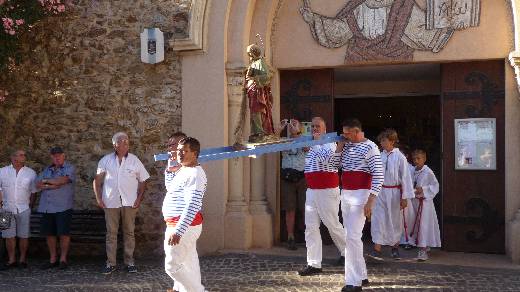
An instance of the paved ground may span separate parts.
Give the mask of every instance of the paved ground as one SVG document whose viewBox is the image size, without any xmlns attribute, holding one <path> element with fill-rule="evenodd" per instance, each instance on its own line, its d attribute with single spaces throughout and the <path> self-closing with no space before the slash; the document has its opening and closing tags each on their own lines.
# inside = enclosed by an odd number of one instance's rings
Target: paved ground
<svg viewBox="0 0 520 292">
<path fill-rule="evenodd" d="M 283 256 L 277 255 L 228 253 L 221 255 L 209 256 L 201 258 L 203 281 L 208 291 L 340 291 L 343 284 L 343 269 L 332 265 L 333 261 L 329 258 L 325 260 L 323 275 L 302 278 L 297 275 L 296 271 L 305 265 L 305 258 L 301 256 Z M 28 270 L 16 269 L 0 272 L 0 291 L 165 291 L 172 283 L 162 269 L 162 259 L 142 261 L 137 274 L 128 274 L 123 270 L 119 270 L 108 276 L 100 274 L 100 260 L 76 259 L 67 270 L 42 271 L 38 267 L 43 264 L 44 260 L 33 260 Z M 372 285 L 363 290 L 367 291 L 520 291 L 520 269 L 509 269 L 454 266 L 403 261 L 380 264 L 369 264 L 369 277 Z"/>
</svg>

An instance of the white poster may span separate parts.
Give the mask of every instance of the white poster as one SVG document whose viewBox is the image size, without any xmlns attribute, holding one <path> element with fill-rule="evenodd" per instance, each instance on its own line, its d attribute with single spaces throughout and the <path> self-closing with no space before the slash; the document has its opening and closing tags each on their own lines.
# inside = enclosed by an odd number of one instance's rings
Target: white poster
<svg viewBox="0 0 520 292">
<path fill-rule="evenodd" d="M 455 169 L 460 170 L 466 169 L 477 170 L 496 170 L 496 118 L 476 118 L 474 119 L 455 119 Z"/>
</svg>

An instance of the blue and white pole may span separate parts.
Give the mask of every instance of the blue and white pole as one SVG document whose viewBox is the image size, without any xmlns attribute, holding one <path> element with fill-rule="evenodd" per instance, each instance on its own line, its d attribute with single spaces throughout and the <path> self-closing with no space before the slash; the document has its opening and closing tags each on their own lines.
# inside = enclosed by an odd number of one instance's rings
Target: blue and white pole
<svg viewBox="0 0 520 292">
<path fill-rule="evenodd" d="M 315 140 L 310 136 L 306 136 L 295 139 L 282 140 L 269 144 L 252 144 L 246 145 L 244 149 L 238 150 L 231 146 L 202 149 L 198 159 L 199 163 L 216 160 L 230 159 L 240 157 L 256 157 L 264 154 L 283 151 L 286 150 L 301 148 L 336 142 L 344 140 L 343 136 L 339 136 L 335 133 L 327 133 L 320 140 Z M 169 159 L 169 153 L 154 154 L 155 161 L 163 161 Z"/>
</svg>

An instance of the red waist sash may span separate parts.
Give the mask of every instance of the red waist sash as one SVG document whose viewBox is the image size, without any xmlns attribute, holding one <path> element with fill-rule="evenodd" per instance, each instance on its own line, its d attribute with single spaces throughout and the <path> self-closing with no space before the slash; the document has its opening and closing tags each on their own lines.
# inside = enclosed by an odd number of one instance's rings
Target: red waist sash
<svg viewBox="0 0 520 292">
<path fill-rule="evenodd" d="M 180 218 L 180 216 L 175 216 L 177 217 L 173 217 L 165 218 L 166 225 L 169 227 L 174 227 L 177 225 L 178 221 Z M 201 212 L 198 212 L 195 216 L 190 226 L 196 226 L 202 224 L 203 220 L 203 217 Z"/>
<path fill-rule="evenodd" d="M 339 185 L 339 175 L 335 172 L 330 172 L 319 171 L 306 173 L 305 174 L 306 181 L 309 189 L 320 189 L 337 188 Z"/>
<path fill-rule="evenodd" d="M 360 171 L 344 171 L 342 174 L 342 186 L 344 190 L 348 190 L 371 189 L 372 179 L 372 175 L 368 173 Z"/>
</svg>

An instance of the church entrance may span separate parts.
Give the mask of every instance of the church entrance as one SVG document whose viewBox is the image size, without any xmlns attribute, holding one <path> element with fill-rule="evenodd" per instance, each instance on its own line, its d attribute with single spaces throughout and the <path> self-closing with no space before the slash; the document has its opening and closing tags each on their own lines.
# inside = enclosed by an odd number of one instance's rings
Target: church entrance
<svg viewBox="0 0 520 292">
<path fill-rule="evenodd" d="M 307 123 L 314 116 L 321 116 L 327 121 L 327 132 L 341 132 L 341 121 L 352 116 L 361 120 L 367 137 L 375 142 L 379 132 L 388 127 L 396 129 L 399 134 L 401 147 L 410 150 L 420 148 L 426 150 L 428 157 L 427 164 L 432 168 L 441 186 L 440 191 L 434 200 L 440 225 L 443 250 L 458 251 L 504 253 L 504 221 L 505 180 L 504 169 L 504 69 L 503 60 L 495 61 L 471 62 L 452 64 L 415 64 L 351 67 L 309 70 L 281 70 L 280 75 L 280 118 L 294 118 Z M 285 228 L 281 213 L 280 228 L 282 242 L 284 238 Z"/>
<path fill-rule="evenodd" d="M 335 100 L 335 128 L 341 132 L 341 122 L 347 118 L 357 118 L 362 122 L 365 136 L 379 145 L 377 138 L 378 134 L 385 128 L 392 128 L 396 130 L 399 136 L 398 146 L 402 152 L 409 155 L 414 149 L 424 149 L 428 155 L 426 163 L 434 172 L 442 186 L 441 175 L 441 131 L 440 96 L 428 95 L 426 96 L 403 96 L 342 98 Z M 442 191 L 435 197 L 434 201 L 440 226 L 442 223 Z M 370 223 L 365 225 L 365 238 L 369 238 Z"/>
<path fill-rule="evenodd" d="M 441 173 L 442 166 L 441 155 L 442 150 L 441 137 L 441 91 L 440 64 L 410 64 L 406 65 L 397 65 L 343 68 L 334 69 L 334 130 L 342 132 L 341 122 L 348 118 L 358 118 L 362 123 L 365 136 L 379 145 L 377 138 L 378 134 L 386 128 L 394 128 L 400 137 L 397 147 L 408 154 L 415 149 L 424 149 L 428 155 L 427 164 L 434 172 L 442 186 Z M 434 199 L 439 223 L 442 231 L 442 191 Z M 366 224 L 364 232 L 364 238 L 370 241 L 370 224 Z"/>
</svg>

